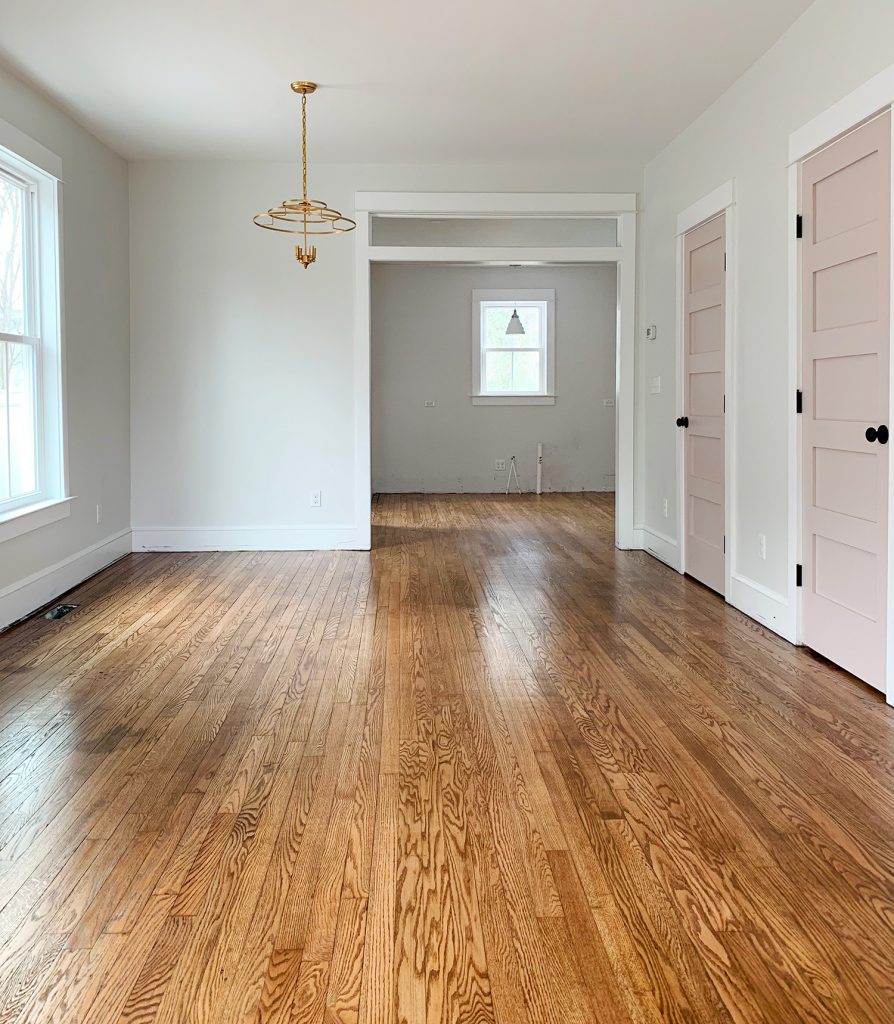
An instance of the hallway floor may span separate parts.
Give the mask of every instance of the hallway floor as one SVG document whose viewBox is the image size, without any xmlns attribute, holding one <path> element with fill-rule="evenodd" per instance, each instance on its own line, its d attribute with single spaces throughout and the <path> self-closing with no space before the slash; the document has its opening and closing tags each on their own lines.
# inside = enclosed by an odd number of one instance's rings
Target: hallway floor
<svg viewBox="0 0 894 1024">
<path fill-rule="evenodd" d="M 876 693 L 807 652 L 795 649 L 644 553 L 613 549 L 612 495 L 382 496 L 375 503 L 374 551 L 130 555 L 65 598 L 80 607 L 57 623 L 35 618 L 0 636 L 0 1024 L 305 1024 L 622 1024 L 640 1022 L 883 1024 L 894 1021 L 894 713 Z"/>
</svg>

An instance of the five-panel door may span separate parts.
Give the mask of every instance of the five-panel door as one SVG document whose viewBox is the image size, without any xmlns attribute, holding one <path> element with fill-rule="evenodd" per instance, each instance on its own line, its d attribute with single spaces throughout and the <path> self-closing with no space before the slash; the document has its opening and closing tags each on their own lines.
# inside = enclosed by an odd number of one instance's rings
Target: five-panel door
<svg viewBox="0 0 894 1024">
<path fill-rule="evenodd" d="M 802 299 L 802 558 L 803 562 L 802 637 L 807 645 L 877 688 L 885 688 L 888 537 L 890 283 L 891 209 L 891 118 L 887 112 L 804 161 L 801 168 L 802 224 L 801 267 Z"/>
<path fill-rule="evenodd" d="M 686 232 L 683 239 L 684 287 L 683 316 L 683 415 L 676 423 L 684 431 L 685 571 L 721 594 L 725 594 L 725 469 L 724 460 L 725 427 L 724 368 L 725 332 L 725 213 Z"/>
</svg>

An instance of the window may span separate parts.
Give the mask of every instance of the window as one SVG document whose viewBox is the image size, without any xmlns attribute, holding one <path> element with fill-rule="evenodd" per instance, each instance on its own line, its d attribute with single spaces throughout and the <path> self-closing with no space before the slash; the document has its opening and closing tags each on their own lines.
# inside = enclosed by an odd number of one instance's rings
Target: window
<svg viewBox="0 0 894 1024">
<path fill-rule="evenodd" d="M 476 290 L 473 294 L 473 404 L 553 404 L 554 353 L 553 348 L 554 320 L 554 290 L 522 290 L 511 292 Z"/>
<path fill-rule="evenodd" d="M 59 341 L 57 179 L 10 152 L 0 149 L 0 520 L 14 512 L 63 498 L 61 423 L 61 365 Z"/>
</svg>

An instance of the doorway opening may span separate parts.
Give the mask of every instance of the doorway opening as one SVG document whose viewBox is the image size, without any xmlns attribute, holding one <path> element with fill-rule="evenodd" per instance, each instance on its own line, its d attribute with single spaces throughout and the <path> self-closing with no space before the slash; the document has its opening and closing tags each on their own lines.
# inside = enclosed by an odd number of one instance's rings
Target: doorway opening
<svg viewBox="0 0 894 1024">
<path fill-rule="evenodd" d="M 371 469 L 373 493 L 494 493 L 537 492 L 538 482 L 543 492 L 615 492 L 615 380 L 617 301 L 616 264 L 485 267 L 466 264 L 376 263 L 371 272 Z"/>
<path fill-rule="evenodd" d="M 378 386 L 371 378 L 373 268 L 385 264 L 384 274 L 399 274 L 401 266 L 437 273 L 439 264 L 470 272 L 476 268 L 542 274 L 554 267 L 614 271 L 614 368 L 611 390 L 593 388 L 593 399 L 603 410 L 614 411 L 615 537 L 617 547 L 635 548 L 633 521 L 635 248 L 636 244 L 636 197 L 632 194 L 543 194 L 465 193 L 461 194 L 357 193 L 355 206 L 358 218 L 357 242 L 355 364 L 357 368 L 356 479 L 358 533 L 365 533 L 363 547 L 370 547 L 373 482 L 372 471 L 371 389 Z M 423 415 L 438 408 L 424 403 L 438 400 L 420 393 L 405 396 Z M 474 394 L 473 381 L 467 378 L 465 398 L 484 405 L 494 400 L 492 395 Z M 495 452 L 486 459 L 492 464 L 491 486 L 498 463 L 522 452 Z M 532 402 L 561 404 L 562 398 L 543 391 L 529 397 Z M 471 360 L 470 317 L 464 331 L 466 359 Z M 529 477 L 536 475 L 536 465 L 528 453 Z M 561 375 L 561 354 L 556 375 Z"/>
</svg>

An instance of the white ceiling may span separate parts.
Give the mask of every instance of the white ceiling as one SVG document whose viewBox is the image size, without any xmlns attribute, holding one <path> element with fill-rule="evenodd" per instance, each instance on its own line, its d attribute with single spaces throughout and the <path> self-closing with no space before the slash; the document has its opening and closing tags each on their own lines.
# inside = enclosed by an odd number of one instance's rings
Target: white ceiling
<svg viewBox="0 0 894 1024">
<path fill-rule="evenodd" d="M 289 159 L 294 156 L 297 101 L 287 86 L 294 78 L 316 79 L 324 88 L 309 100 L 311 160 L 363 162 L 471 162 L 597 160 L 635 164 L 655 154 L 742 73 L 809 6 L 810 0 L 505 0 L 319 0 L 314 4 L 290 0 L 0 0 L 0 60 L 48 93 L 115 150 L 129 158 L 212 158 Z"/>
</svg>

